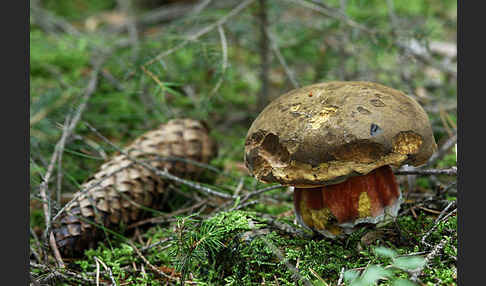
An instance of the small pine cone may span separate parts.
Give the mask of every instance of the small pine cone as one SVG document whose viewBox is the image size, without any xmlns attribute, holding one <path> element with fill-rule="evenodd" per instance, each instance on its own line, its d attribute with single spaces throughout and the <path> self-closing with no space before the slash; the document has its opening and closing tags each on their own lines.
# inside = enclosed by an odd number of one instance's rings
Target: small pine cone
<svg viewBox="0 0 486 286">
<path fill-rule="evenodd" d="M 53 224 L 53 230 L 58 247 L 63 257 L 72 257 L 80 255 L 85 249 L 95 247 L 97 242 L 103 238 L 104 233 L 103 229 L 93 223 L 115 230 L 122 224 L 128 225 L 141 219 L 145 213 L 140 206 L 156 209 L 160 208 L 164 192 L 170 182 L 161 178 L 146 168 L 131 161 L 124 154 L 116 156 L 101 166 L 99 171 L 81 186 L 82 190 L 90 189 L 82 194 L 66 208 L 65 212 Z M 174 119 L 156 129 L 142 135 L 123 150 L 133 158 L 144 161 L 156 168 L 167 171 L 174 175 L 188 179 L 195 179 L 204 170 L 187 161 L 173 160 L 174 157 L 193 160 L 207 164 L 217 153 L 216 143 L 208 136 L 208 128 L 199 121 L 188 119 Z"/>
</svg>

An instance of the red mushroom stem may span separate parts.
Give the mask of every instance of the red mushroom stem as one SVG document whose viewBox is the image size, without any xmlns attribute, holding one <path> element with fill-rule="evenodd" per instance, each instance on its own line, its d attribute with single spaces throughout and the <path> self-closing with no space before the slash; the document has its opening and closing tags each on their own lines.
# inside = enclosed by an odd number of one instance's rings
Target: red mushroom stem
<svg viewBox="0 0 486 286">
<path fill-rule="evenodd" d="M 295 188 L 294 193 L 294 205 L 298 217 L 306 226 L 319 230 L 331 230 L 332 233 L 336 232 L 335 220 L 337 220 L 337 224 L 350 223 L 355 223 L 358 219 L 374 218 L 383 214 L 386 207 L 392 206 L 400 197 L 400 191 L 394 175 L 390 166 L 387 165 L 376 169 L 366 175 L 352 177 L 342 183 L 314 188 Z"/>
</svg>

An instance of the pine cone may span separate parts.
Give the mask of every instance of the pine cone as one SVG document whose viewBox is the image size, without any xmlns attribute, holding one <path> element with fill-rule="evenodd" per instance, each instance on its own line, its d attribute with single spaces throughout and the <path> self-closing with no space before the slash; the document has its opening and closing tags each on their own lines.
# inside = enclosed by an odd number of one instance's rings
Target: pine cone
<svg viewBox="0 0 486 286">
<path fill-rule="evenodd" d="M 58 247 L 63 257 L 71 257 L 80 255 L 85 249 L 94 247 L 99 240 L 103 238 L 104 232 L 99 226 L 93 225 L 93 222 L 115 231 L 121 224 L 128 225 L 141 219 L 146 213 L 140 206 L 156 209 L 160 208 L 164 192 L 170 182 L 161 178 L 146 168 L 135 163 L 122 154 L 115 156 L 109 161 L 101 166 L 99 171 L 82 185 L 81 190 L 90 189 L 81 195 L 67 207 L 64 213 L 53 224 L 53 230 Z M 175 119 L 159 126 L 159 128 L 145 133 L 124 149 L 132 159 L 142 160 L 155 167 L 162 170 L 166 169 L 171 174 L 188 179 L 196 179 L 203 170 L 193 164 L 178 160 L 163 160 L 164 157 L 175 157 L 207 163 L 217 154 L 215 142 L 208 135 L 208 128 L 200 122 L 190 119 Z"/>
</svg>

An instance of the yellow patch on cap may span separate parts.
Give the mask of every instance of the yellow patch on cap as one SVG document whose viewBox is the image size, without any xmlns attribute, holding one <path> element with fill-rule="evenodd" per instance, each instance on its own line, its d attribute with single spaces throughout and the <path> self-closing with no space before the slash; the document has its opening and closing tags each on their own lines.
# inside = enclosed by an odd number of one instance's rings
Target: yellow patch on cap
<svg viewBox="0 0 486 286">
<path fill-rule="evenodd" d="M 406 131 L 408 132 L 401 132 L 393 138 L 393 152 L 401 154 L 414 154 L 418 153 L 419 150 L 421 145 L 422 145 L 423 141 L 421 136 L 411 131 Z"/>
<path fill-rule="evenodd" d="M 327 122 L 332 114 L 336 113 L 336 112 L 338 108 L 333 106 L 329 106 L 327 107 L 323 107 L 320 112 L 316 115 L 314 115 L 310 120 L 312 130 L 313 129 L 317 129 L 321 127 L 321 125 Z"/>
</svg>

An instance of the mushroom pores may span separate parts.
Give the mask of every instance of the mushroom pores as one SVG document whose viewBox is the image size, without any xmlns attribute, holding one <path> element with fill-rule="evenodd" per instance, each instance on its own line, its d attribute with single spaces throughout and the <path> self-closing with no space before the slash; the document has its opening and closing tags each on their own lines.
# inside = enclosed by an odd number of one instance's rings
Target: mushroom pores
<svg viewBox="0 0 486 286">
<path fill-rule="evenodd" d="M 248 132 L 245 144 L 245 164 L 252 175 L 262 182 L 275 182 L 294 187 L 294 203 L 296 215 L 300 223 L 329 237 L 339 236 L 354 230 L 357 223 L 377 223 L 389 216 L 396 216 L 401 202 L 401 193 L 391 169 L 406 164 L 418 166 L 426 162 L 437 149 L 431 126 L 426 113 L 416 101 L 397 90 L 373 82 L 327 82 L 308 86 L 293 90 L 273 100 L 255 119 Z"/>
</svg>

